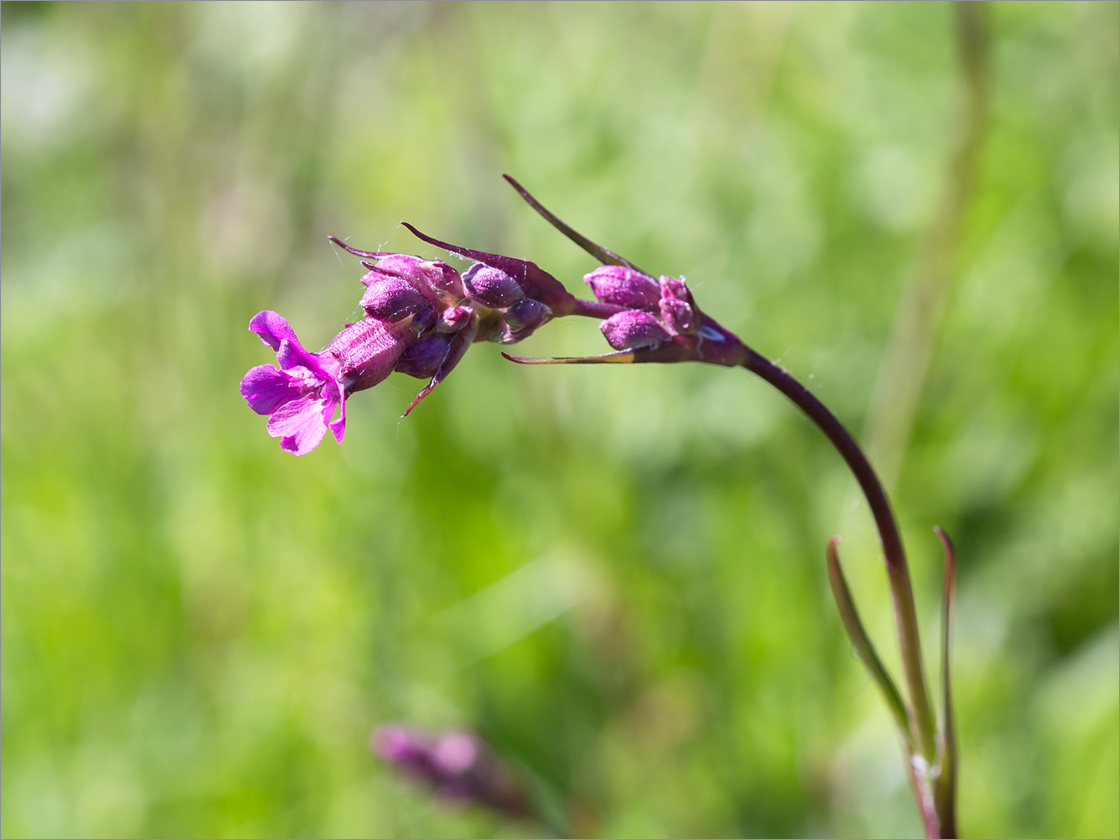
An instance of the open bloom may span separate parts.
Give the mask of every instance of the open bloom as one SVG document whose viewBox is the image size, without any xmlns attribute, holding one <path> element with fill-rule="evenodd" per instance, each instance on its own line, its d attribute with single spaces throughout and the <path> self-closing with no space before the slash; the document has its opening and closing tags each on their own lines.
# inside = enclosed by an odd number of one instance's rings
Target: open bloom
<svg viewBox="0 0 1120 840">
<path fill-rule="evenodd" d="M 282 448 L 296 455 L 306 454 L 318 445 L 329 428 L 338 442 L 342 441 L 345 431 L 345 402 L 350 393 L 374 386 L 388 375 L 407 346 L 407 326 L 365 319 L 344 329 L 325 350 L 314 354 L 305 350 L 287 321 L 274 311 L 259 312 L 251 321 L 249 329 L 258 334 L 263 342 L 277 352 L 277 367 L 263 365 L 252 368 L 242 380 L 240 388 L 242 395 L 254 411 L 269 418 L 267 427 L 270 435 L 281 438 Z M 337 408 L 341 416 L 332 420 Z"/>
<path fill-rule="evenodd" d="M 297 455 L 305 454 L 318 445 L 329 427 L 338 442 L 342 441 L 345 430 L 345 393 L 338 376 L 340 366 L 333 356 L 327 353 L 311 354 L 304 349 L 287 321 L 275 312 L 263 310 L 251 320 L 249 329 L 259 335 L 262 341 L 276 351 L 278 368 L 267 365 L 253 367 L 241 381 L 240 392 L 254 411 L 269 418 L 267 427 L 270 435 L 281 438 L 282 448 Z M 337 408 L 342 410 L 338 420 L 331 420 Z"/>
</svg>

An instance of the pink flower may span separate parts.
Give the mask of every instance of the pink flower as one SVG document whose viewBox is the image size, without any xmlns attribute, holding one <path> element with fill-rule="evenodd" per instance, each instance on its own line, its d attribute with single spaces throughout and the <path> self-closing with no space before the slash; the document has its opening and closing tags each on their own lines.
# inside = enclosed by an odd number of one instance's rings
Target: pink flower
<svg viewBox="0 0 1120 840">
<path fill-rule="evenodd" d="M 287 321 L 274 311 L 259 312 L 251 321 L 249 329 L 258 334 L 263 342 L 277 352 L 277 367 L 263 365 L 252 368 L 241 381 L 240 392 L 256 413 L 269 416 L 267 427 L 270 436 L 281 438 L 281 448 L 298 456 L 305 454 L 319 445 L 328 428 L 340 444 L 345 434 L 345 400 L 350 394 L 376 385 L 391 372 L 410 342 L 408 320 L 393 325 L 368 318 L 349 326 L 334 339 L 326 350 L 313 354 L 304 349 Z M 341 416 L 332 419 L 338 409 Z"/>
</svg>

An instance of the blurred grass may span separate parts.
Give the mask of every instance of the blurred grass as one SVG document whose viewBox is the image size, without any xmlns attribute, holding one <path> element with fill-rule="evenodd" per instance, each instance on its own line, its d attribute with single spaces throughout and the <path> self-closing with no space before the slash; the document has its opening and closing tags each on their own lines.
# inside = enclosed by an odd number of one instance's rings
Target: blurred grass
<svg viewBox="0 0 1120 840">
<path fill-rule="evenodd" d="M 703 308 L 803 379 L 858 433 L 900 304 L 938 205 L 960 98 L 951 6 L 835 4 L 2 4 L 2 426 L 2 835 L 6 836 L 515 836 L 535 829 L 441 806 L 395 779 L 367 753 L 368 732 L 381 721 L 473 726 L 522 769 L 555 811 L 580 801 L 572 830 L 609 836 L 916 836 L 919 830 L 887 710 L 851 653 L 827 590 L 823 545 L 838 532 L 857 601 L 889 664 L 896 667 L 886 589 L 867 515 L 837 457 L 783 399 L 742 373 L 698 367 L 521 370 L 482 345 L 413 416 L 397 419 L 418 383 L 397 377 L 352 401 L 348 439 L 297 460 L 281 452 L 236 392 L 241 374 L 268 359 L 245 325 L 260 308 L 283 312 L 310 346 L 325 344 L 355 307 L 355 262 L 334 256 L 326 235 L 423 254 L 400 219 L 446 239 L 533 259 L 575 288 L 590 262 L 519 203 L 497 174 L 508 170 L 575 228 L 654 271 L 687 275 Z M 949 530 L 961 553 L 955 679 L 962 753 L 961 830 L 976 836 L 1117 836 L 1118 828 L 1117 3 L 994 5 L 990 104 L 976 186 L 912 428 L 893 497 L 909 545 L 931 668 L 941 559 L 931 525 Z M 560 322 L 528 341 L 526 355 L 600 352 L 595 325 Z"/>
</svg>

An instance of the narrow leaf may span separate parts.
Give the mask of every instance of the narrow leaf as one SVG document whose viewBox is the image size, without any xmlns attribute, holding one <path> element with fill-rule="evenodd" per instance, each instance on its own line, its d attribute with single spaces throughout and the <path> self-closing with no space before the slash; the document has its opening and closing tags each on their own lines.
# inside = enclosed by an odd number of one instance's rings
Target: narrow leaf
<svg viewBox="0 0 1120 840">
<path fill-rule="evenodd" d="M 846 630 L 857 652 L 871 676 L 882 691 L 908 746 L 912 744 L 907 709 L 899 691 L 884 667 L 863 627 L 840 566 L 837 548 L 840 538 L 835 536 L 828 544 L 827 557 L 830 583 Z"/>
<path fill-rule="evenodd" d="M 505 358 L 518 364 L 533 365 L 572 364 L 597 364 L 610 363 L 619 364 L 634 363 L 635 355 L 633 351 L 624 350 L 595 356 L 584 357 L 531 358 L 515 356 L 505 353 L 501 353 Z"/>
</svg>

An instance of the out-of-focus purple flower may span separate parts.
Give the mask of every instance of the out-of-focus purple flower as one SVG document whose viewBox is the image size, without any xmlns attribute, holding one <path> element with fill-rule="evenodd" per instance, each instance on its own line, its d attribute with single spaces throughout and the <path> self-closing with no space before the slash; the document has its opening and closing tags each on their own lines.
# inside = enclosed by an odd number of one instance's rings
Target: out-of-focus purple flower
<svg viewBox="0 0 1120 840">
<path fill-rule="evenodd" d="M 466 730 L 454 730 L 431 736 L 412 727 L 386 724 L 375 731 L 371 739 L 372 750 L 377 756 L 409 777 L 426 785 L 437 795 L 454 802 L 482 804 L 508 816 L 529 817 L 527 801 L 510 770 L 478 736 Z"/>
</svg>

